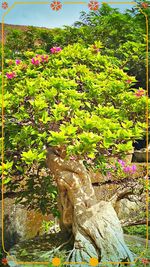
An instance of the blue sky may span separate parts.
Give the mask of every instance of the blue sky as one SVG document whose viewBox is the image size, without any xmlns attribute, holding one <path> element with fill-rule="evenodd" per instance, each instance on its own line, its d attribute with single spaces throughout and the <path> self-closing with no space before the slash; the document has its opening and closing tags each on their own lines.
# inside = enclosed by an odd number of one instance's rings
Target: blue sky
<svg viewBox="0 0 150 267">
<path fill-rule="evenodd" d="M 84 11 L 88 12 L 88 7 L 87 3 L 90 1 L 86 0 L 82 0 L 86 3 L 84 4 L 65 4 L 60 11 L 52 11 L 50 7 L 50 3 L 53 1 L 49 1 L 48 0 L 49 4 L 44 4 L 45 0 L 38 0 L 42 3 L 40 4 L 30 4 L 35 0 L 31 1 L 27 0 L 25 4 L 17 4 L 5 17 L 4 22 L 6 23 L 20 25 L 28 25 L 46 27 L 50 28 L 57 27 L 61 27 L 64 25 L 72 25 L 75 21 L 79 19 L 81 10 L 82 11 Z M 111 4 L 112 7 L 115 7 L 120 9 L 121 11 L 127 8 L 132 8 L 133 4 L 120 4 L 125 1 L 130 3 L 132 1 L 126 0 L 118 0 L 119 4 Z M 15 1 L 13 0 L 3 0 L 8 2 L 9 8 Z M 0 9 L 0 16 L 2 19 L 2 13 L 3 15 L 6 11 L 1 8 Z M 72 0 L 75 2 L 79 2 L 81 0 Z M 109 2 L 110 1 L 106 0 L 105 2 Z M 25 1 L 19 1 L 23 3 Z M 63 5 L 63 1 L 61 1 L 62 3 Z M 2 0 L 1 3 L 3 2 Z"/>
</svg>

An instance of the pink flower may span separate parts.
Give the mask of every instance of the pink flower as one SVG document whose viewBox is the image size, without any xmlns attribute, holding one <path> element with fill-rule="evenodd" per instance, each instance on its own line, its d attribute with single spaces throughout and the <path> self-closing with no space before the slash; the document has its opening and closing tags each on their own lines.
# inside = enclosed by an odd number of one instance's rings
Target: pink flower
<svg viewBox="0 0 150 267">
<path fill-rule="evenodd" d="M 126 173 L 132 173 L 132 174 L 136 172 L 137 168 L 136 165 L 132 165 L 131 167 L 129 166 L 124 166 L 123 171 Z"/>
<path fill-rule="evenodd" d="M 48 55 L 42 55 L 41 57 L 41 61 L 44 62 L 48 62 Z"/>
<path fill-rule="evenodd" d="M 130 166 L 125 166 L 123 170 L 126 174 L 127 173 L 131 171 L 131 170 Z"/>
<path fill-rule="evenodd" d="M 21 60 L 17 59 L 16 61 L 16 65 L 19 65 L 21 62 Z"/>
<path fill-rule="evenodd" d="M 41 62 L 37 59 L 33 58 L 32 57 L 31 62 L 33 65 L 39 65 L 40 63 Z"/>
<path fill-rule="evenodd" d="M 144 89 L 139 89 L 135 94 L 136 97 L 142 97 L 145 93 Z"/>
<path fill-rule="evenodd" d="M 132 173 L 136 172 L 137 168 L 136 165 L 132 165 L 131 167 L 131 171 Z"/>
<path fill-rule="evenodd" d="M 125 162 L 124 161 L 119 159 L 118 162 L 119 163 L 124 167 L 125 166 Z"/>
<path fill-rule="evenodd" d="M 53 54 L 60 52 L 62 49 L 59 47 L 54 47 L 50 49 L 50 52 Z"/>
<path fill-rule="evenodd" d="M 10 72 L 8 73 L 7 71 L 6 76 L 8 79 L 12 79 L 16 76 L 15 72 Z"/>
</svg>

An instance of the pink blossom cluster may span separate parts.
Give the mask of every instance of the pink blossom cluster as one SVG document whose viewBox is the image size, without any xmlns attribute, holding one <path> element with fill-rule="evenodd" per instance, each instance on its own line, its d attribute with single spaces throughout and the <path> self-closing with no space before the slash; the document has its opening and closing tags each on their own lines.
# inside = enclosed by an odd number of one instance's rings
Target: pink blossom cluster
<svg viewBox="0 0 150 267">
<path fill-rule="evenodd" d="M 49 55 L 42 55 L 41 57 L 41 61 L 44 62 L 48 62 L 49 57 L 47 56 Z"/>
<path fill-rule="evenodd" d="M 59 47 L 52 47 L 50 50 L 51 53 L 54 54 L 59 53 L 62 49 Z"/>
<path fill-rule="evenodd" d="M 37 54 L 36 56 L 31 59 L 31 63 L 34 65 L 39 66 L 40 64 L 41 63 L 48 62 L 49 58 L 49 56 L 47 55 L 39 55 Z M 54 54 L 60 52 L 62 49 L 59 47 L 52 47 L 50 50 L 51 53 Z M 12 78 L 16 77 L 16 73 L 14 72 L 8 72 L 7 71 L 6 76 L 8 79 L 14 79 Z M 16 59 L 15 63 L 17 64 L 15 65 L 19 65 L 23 62 L 19 59 Z M 13 64 L 13 61 L 11 60 L 9 60 L 8 64 L 11 65 Z"/>
<path fill-rule="evenodd" d="M 16 73 L 14 72 L 10 72 L 8 73 L 7 71 L 6 76 L 8 79 L 14 79 L 12 78 L 16 77 Z"/>
<path fill-rule="evenodd" d="M 118 162 L 122 167 L 124 172 L 127 173 L 132 173 L 132 174 L 136 172 L 137 168 L 136 165 L 129 166 L 127 165 L 126 164 L 124 161 L 119 159 Z"/>
<path fill-rule="evenodd" d="M 36 58 L 32 58 L 31 60 L 31 63 L 34 65 L 40 65 L 40 60 L 35 57 Z"/>
<path fill-rule="evenodd" d="M 20 65 L 21 64 L 21 60 L 20 59 L 16 59 L 16 65 Z"/>
<path fill-rule="evenodd" d="M 40 65 L 40 63 L 47 62 L 48 62 L 48 55 L 36 55 L 35 57 L 31 59 L 31 63 L 34 65 Z"/>
</svg>

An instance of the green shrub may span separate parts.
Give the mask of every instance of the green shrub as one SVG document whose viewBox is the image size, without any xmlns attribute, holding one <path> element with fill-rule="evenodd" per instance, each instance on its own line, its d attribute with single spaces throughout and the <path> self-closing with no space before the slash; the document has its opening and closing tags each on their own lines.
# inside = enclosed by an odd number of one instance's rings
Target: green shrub
<svg viewBox="0 0 150 267">
<path fill-rule="evenodd" d="M 127 234 L 132 235 L 136 235 L 146 239 L 147 233 L 147 226 L 145 225 L 138 225 L 136 226 L 132 226 L 124 227 L 124 232 Z M 150 237 L 150 229 L 148 226 L 148 234 Z"/>
<path fill-rule="evenodd" d="M 135 78 L 126 74 L 123 70 L 119 68 L 119 61 L 113 57 L 101 55 L 100 50 L 101 42 L 94 44 L 87 48 L 80 44 L 76 44 L 67 46 L 62 50 L 58 47 L 51 48 L 51 54 L 36 55 L 31 51 L 24 52 L 23 55 L 15 60 L 5 60 L 4 102 L 5 112 L 5 161 L 4 170 L 6 179 L 10 179 L 14 176 L 20 176 L 26 180 L 26 191 L 23 198 L 28 198 L 30 206 L 34 207 L 38 202 L 38 207 L 45 212 L 44 208 L 48 202 L 49 195 L 52 202 L 51 208 L 56 212 L 54 203 L 57 193 L 55 186 L 48 174 L 43 174 L 43 167 L 45 170 L 46 147 L 51 146 L 63 147 L 66 151 L 68 157 L 74 157 L 85 161 L 90 161 L 92 165 L 100 164 L 112 157 L 117 157 L 122 158 L 126 153 L 132 149 L 132 141 L 142 138 L 146 126 L 145 122 L 146 100 L 145 92 L 142 88 L 136 89 L 134 87 L 136 80 Z M 20 183 L 12 183 L 7 180 L 7 186 L 13 189 L 20 187 Z M 40 198 L 33 204 L 35 196 Z"/>
</svg>

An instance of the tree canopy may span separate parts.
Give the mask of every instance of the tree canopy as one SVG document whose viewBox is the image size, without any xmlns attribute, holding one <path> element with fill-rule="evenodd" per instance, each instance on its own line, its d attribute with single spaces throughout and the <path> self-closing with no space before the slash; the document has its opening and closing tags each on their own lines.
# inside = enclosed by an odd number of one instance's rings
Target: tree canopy
<svg viewBox="0 0 150 267">
<path fill-rule="evenodd" d="M 74 26 L 61 29 L 46 30 L 30 28 L 25 32 L 17 30 L 12 31 L 6 40 L 5 52 L 4 89 L 5 131 L 5 161 L 4 165 L 5 183 L 12 191 L 20 187 L 20 182 L 13 181 L 13 177 L 26 178 L 26 188 L 20 198 L 27 197 L 32 208 L 37 206 L 44 212 L 48 211 L 46 205 L 56 213 L 55 202 L 57 191 L 49 174 L 45 173 L 46 163 L 45 164 L 47 146 L 63 147 L 67 158 L 74 160 L 79 159 L 83 160 L 86 166 L 95 167 L 103 170 L 105 165 L 113 156 L 122 160 L 127 152 L 131 150 L 134 141 L 142 138 L 145 133 L 146 125 L 145 121 L 146 107 L 145 74 L 145 37 L 145 31 L 143 24 L 142 14 L 136 13 L 138 10 L 127 11 L 123 14 L 116 9 L 110 7 L 104 3 L 99 10 L 88 14 L 82 13 L 80 22 L 76 22 Z M 35 202 L 35 196 L 40 199 Z"/>
</svg>

